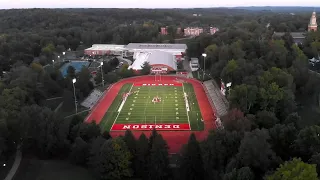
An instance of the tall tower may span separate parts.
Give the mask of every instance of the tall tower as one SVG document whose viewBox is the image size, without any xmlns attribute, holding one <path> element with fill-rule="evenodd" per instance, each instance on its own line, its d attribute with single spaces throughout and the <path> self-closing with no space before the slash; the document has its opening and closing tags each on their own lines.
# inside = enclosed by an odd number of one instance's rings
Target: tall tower
<svg viewBox="0 0 320 180">
<path fill-rule="evenodd" d="M 317 31 L 317 27 L 316 16 L 316 12 L 313 12 L 311 17 L 310 20 L 308 27 L 308 31 Z"/>
</svg>

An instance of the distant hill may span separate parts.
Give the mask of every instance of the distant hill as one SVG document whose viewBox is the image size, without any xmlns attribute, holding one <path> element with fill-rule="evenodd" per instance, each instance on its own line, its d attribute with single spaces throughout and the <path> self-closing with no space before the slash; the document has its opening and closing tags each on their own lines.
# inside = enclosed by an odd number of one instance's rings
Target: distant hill
<svg viewBox="0 0 320 180">
<path fill-rule="evenodd" d="M 239 7 L 229 8 L 232 9 L 240 9 L 244 10 L 259 11 L 264 11 L 281 12 L 311 12 L 315 10 L 316 12 L 320 12 L 320 7 L 310 7 L 292 6 L 248 6 L 244 7 Z"/>
</svg>

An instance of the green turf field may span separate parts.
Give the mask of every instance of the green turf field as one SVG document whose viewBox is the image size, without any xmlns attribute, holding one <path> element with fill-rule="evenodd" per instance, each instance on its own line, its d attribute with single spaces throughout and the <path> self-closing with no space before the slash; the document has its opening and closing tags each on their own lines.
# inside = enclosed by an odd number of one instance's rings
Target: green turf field
<svg viewBox="0 0 320 180">
<path fill-rule="evenodd" d="M 199 130 L 203 130 L 203 123 L 200 111 L 194 91 L 193 86 L 188 83 L 184 83 L 183 86 L 135 86 L 132 84 L 126 84 L 122 87 L 100 124 L 103 130 L 110 130 L 114 124 L 169 124 L 173 123 L 180 124 L 189 124 L 191 129 L 195 131 Z M 128 96 L 123 104 L 123 94 L 127 93 L 129 92 L 133 93 Z M 187 113 L 186 101 L 183 93 L 187 93 L 187 102 L 189 106 L 189 110 Z M 156 97 L 162 100 L 159 102 L 151 102 Z"/>
</svg>

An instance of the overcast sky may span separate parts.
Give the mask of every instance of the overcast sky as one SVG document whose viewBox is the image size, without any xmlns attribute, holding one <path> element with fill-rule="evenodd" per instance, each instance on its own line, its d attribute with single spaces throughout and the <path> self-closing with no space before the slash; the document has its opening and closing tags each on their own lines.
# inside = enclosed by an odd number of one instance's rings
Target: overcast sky
<svg viewBox="0 0 320 180">
<path fill-rule="evenodd" d="M 21 8 L 183 8 L 206 7 L 223 7 L 246 6 L 305 6 L 320 7 L 320 0 L 0 0 L 0 9 Z"/>
</svg>

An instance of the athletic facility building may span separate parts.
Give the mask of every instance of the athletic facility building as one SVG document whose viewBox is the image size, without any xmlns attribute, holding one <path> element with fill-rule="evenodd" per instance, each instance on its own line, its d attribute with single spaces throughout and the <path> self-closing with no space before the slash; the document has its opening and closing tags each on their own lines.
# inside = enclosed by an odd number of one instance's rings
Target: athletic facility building
<svg viewBox="0 0 320 180">
<path fill-rule="evenodd" d="M 93 44 L 91 48 L 85 49 L 84 52 L 87 55 L 115 55 L 122 56 L 126 51 L 125 45 L 106 44 Z"/>
<path fill-rule="evenodd" d="M 94 44 L 92 47 L 85 50 L 85 55 L 113 55 L 120 56 L 124 57 L 133 56 L 134 62 L 129 68 L 135 70 L 141 70 L 142 65 L 147 62 L 152 66 L 151 73 L 166 73 L 169 71 L 173 71 L 177 70 L 177 62 L 184 60 L 184 58 L 187 48 L 187 44 L 164 44 L 130 43 L 127 45 L 101 44 Z"/>
<path fill-rule="evenodd" d="M 176 59 L 171 53 L 163 51 L 150 51 L 148 52 L 138 51 L 134 53 L 134 58 L 135 60 L 131 66 L 129 66 L 129 69 L 133 69 L 133 70 L 137 71 L 141 70 L 144 63 L 148 62 L 151 67 L 151 72 L 154 73 L 166 73 L 169 71 L 176 71 L 177 69 L 177 63 Z"/>
<path fill-rule="evenodd" d="M 185 44 L 153 44 L 135 43 L 131 43 L 126 46 L 126 49 L 132 52 L 142 52 L 159 51 L 163 51 L 169 53 L 170 53 L 178 60 L 182 60 L 182 59 L 184 56 L 187 49 L 187 45 Z"/>
</svg>

